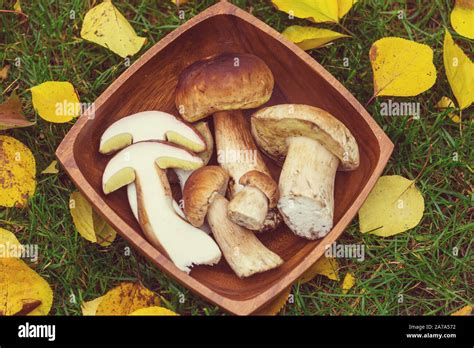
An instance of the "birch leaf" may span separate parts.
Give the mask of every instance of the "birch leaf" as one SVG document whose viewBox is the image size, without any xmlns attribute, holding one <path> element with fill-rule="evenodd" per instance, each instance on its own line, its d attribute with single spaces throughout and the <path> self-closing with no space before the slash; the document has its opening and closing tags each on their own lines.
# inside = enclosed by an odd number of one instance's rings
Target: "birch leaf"
<svg viewBox="0 0 474 348">
<path fill-rule="evenodd" d="M 131 316 L 177 316 L 178 314 L 166 308 L 157 306 L 151 306 L 153 307 L 142 308 L 135 311 L 129 314 Z"/>
<path fill-rule="evenodd" d="M 474 100 L 474 64 L 462 50 L 460 47 L 455 44 L 450 33 L 446 29 L 445 34 L 443 52 L 443 57 L 447 78 L 456 99 L 461 110 L 470 106 Z"/>
<path fill-rule="evenodd" d="M 14 91 L 10 96 L 4 103 L 0 104 L 0 130 L 5 130 L 14 128 L 18 128 L 31 126 L 35 124 L 34 122 L 31 122 L 26 119 L 22 112 L 22 106 L 20 98 L 19 98 Z"/>
<path fill-rule="evenodd" d="M 99 305 L 102 301 L 104 297 L 104 295 L 93 300 L 85 302 L 82 303 L 81 308 L 83 316 L 95 316 Z"/>
<path fill-rule="evenodd" d="M 271 0 L 278 10 L 285 12 L 295 17 L 307 19 L 317 23 L 326 22 L 333 22 L 337 23 L 339 20 L 339 14 L 338 1 L 332 0 L 317 0 L 319 1 L 311 0 Z"/>
<path fill-rule="evenodd" d="M 427 90 L 433 86 L 436 80 L 436 69 L 433 63 L 433 51 L 429 46 L 401 38 L 395 37 L 386 37 L 374 42 L 369 53 L 372 66 L 374 81 L 374 96 L 415 96 Z"/>
<path fill-rule="evenodd" d="M 109 49 L 123 58 L 134 55 L 141 49 L 147 38 L 137 36 L 136 32 L 127 20 L 113 4 L 111 0 L 107 0 L 94 7 L 86 13 L 81 31 L 81 37 L 89 41 L 93 42 Z"/>
<path fill-rule="evenodd" d="M 11 232 L 0 227 L 0 257 L 21 257 L 22 246 L 14 234 Z"/>
<path fill-rule="evenodd" d="M 328 278 L 328 279 L 338 281 L 339 279 L 338 268 L 339 270 L 339 265 L 336 259 L 331 257 L 329 258 L 323 255 L 316 263 L 312 266 L 301 276 L 299 280 L 301 284 L 307 283 L 313 279 L 317 275 L 322 275 Z"/>
<path fill-rule="evenodd" d="M 17 12 L 23 12 L 21 7 L 21 3 L 20 0 L 16 0 L 16 1 L 13 6 L 14 10 Z"/>
<path fill-rule="evenodd" d="M 416 187 L 414 182 L 398 175 L 380 177 L 373 189 L 359 211 L 359 222 L 360 230 L 363 234 L 369 232 L 376 235 L 386 237 L 400 233 L 410 229 L 418 225 L 423 216 L 425 206 L 423 197 Z"/>
<path fill-rule="evenodd" d="M 457 33 L 467 38 L 474 39 L 474 0 L 456 0 L 455 5 L 450 17 L 453 28 Z"/>
<path fill-rule="evenodd" d="M 59 171 L 57 167 L 57 160 L 53 160 L 41 173 L 42 174 L 57 174 Z"/>
<path fill-rule="evenodd" d="M 0 70 L 0 80 L 2 80 L 2 81 L 7 79 L 8 78 L 8 74 L 10 67 L 10 65 L 7 65 L 3 67 Z"/>
<path fill-rule="evenodd" d="M 454 109 L 455 107 L 454 102 L 449 98 L 445 96 L 443 96 L 438 102 L 436 105 L 437 108 L 442 110 L 445 109 Z M 455 123 L 460 123 L 461 119 L 459 115 L 454 114 L 453 112 L 448 112 L 448 117 Z"/>
<path fill-rule="evenodd" d="M 47 81 L 30 89 L 32 96 L 32 103 L 34 108 L 41 118 L 49 122 L 56 123 L 65 123 L 70 121 L 80 115 L 80 108 L 79 99 L 75 91 L 73 86 L 70 82 L 58 81 Z"/>
<path fill-rule="evenodd" d="M 339 18 L 341 18 L 345 16 L 350 10 L 354 4 L 358 2 L 358 0 L 337 0 L 338 4 L 338 14 Z"/>
<path fill-rule="evenodd" d="M 347 273 L 344 278 L 342 286 L 342 290 L 343 294 L 347 294 L 350 289 L 355 285 L 356 279 L 352 273 Z"/>
<path fill-rule="evenodd" d="M 473 306 L 469 306 L 469 305 L 462 308 L 451 314 L 451 316 L 467 316 L 473 314 Z"/>
<path fill-rule="evenodd" d="M 36 164 L 35 159 L 29 148 L 19 141 L 9 136 L 4 135 L 0 135 L 0 206 L 9 207 L 25 207 L 29 196 L 34 194 L 36 187 Z"/>
<path fill-rule="evenodd" d="M 292 286 L 291 288 L 291 286 L 286 289 L 278 296 L 268 304 L 266 305 L 258 311 L 254 313 L 254 315 L 263 316 L 272 316 L 276 315 L 283 309 L 287 302 L 291 293 Z"/>
<path fill-rule="evenodd" d="M 348 37 L 348 35 L 342 34 L 331 30 L 312 27 L 306 27 L 294 25 L 287 28 L 283 31 L 282 35 L 291 41 L 295 43 L 304 50 L 308 50 L 320 47 L 334 40 L 341 38 Z"/>
<path fill-rule="evenodd" d="M 80 192 L 76 191 L 70 195 L 70 212 L 75 226 L 79 233 L 87 240 L 102 246 L 108 246 L 115 240 L 116 234 L 115 230 L 109 225 L 94 211 L 92 207 L 83 195 Z"/>
</svg>

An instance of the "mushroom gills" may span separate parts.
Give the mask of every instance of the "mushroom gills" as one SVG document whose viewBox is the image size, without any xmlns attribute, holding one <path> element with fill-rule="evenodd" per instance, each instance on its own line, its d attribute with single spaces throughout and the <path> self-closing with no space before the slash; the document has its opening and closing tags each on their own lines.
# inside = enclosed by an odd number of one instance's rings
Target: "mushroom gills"
<svg viewBox="0 0 474 348">
<path fill-rule="evenodd" d="M 304 137 L 291 137 L 287 139 L 288 145 L 288 153 L 281 174 L 279 183 L 280 195 L 278 206 L 285 222 L 295 234 L 308 239 L 315 239 L 323 237 L 332 229 L 333 223 L 334 201 L 334 189 L 335 177 L 339 162 L 338 158 L 329 151 L 319 141 Z"/>
</svg>

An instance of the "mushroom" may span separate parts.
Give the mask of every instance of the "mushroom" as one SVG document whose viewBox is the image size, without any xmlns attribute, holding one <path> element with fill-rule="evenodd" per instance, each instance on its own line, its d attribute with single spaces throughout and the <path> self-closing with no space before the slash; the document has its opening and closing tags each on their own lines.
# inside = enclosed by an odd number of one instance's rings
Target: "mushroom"
<svg viewBox="0 0 474 348">
<path fill-rule="evenodd" d="M 106 195 L 124 186 L 135 182 L 137 195 L 138 221 L 147 239 L 154 245 L 162 249 L 179 269 L 189 273 L 191 265 L 211 265 L 216 263 L 222 258 L 219 248 L 212 238 L 202 231 L 194 227 L 178 216 L 173 206 L 173 201 L 170 187 L 164 170 L 168 168 L 179 168 L 189 170 L 193 170 L 203 165 L 202 159 L 180 147 L 169 143 L 157 141 L 139 142 L 131 145 L 114 155 L 105 168 L 103 175 L 103 190 Z"/>
<path fill-rule="evenodd" d="M 335 177 L 337 169 L 346 171 L 356 169 L 359 165 L 359 152 L 356 140 L 344 124 L 326 111 L 312 106 L 283 104 L 262 109 L 251 115 L 251 131 L 259 147 L 270 157 L 281 163 L 284 162 L 279 181 L 280 197 L 278 203 L 278 208 L 290 229 L 297 235 L 310 239 L 316 239 L 325 236 L 331 229 L 333 225 L 334 199 L 334 187 Z"/>
<path fill-rule="evenodd" d="M 218 166 L 208 166 L 200 168 L 193 172 L 185 185 L 183 194 L 184 202 L 184 210 L 189 222 L 194 226 L 198 227 L 203 224 L 206 216 L 215 239 L 219 245 L 226 260 L 238 277 L 243 278 L 278 267 L 284 262 L 278 255 L 266 248 L 257 238 L 253 232 L 234 223 L 227 217 L 228 201 L 224 196 L 229 177 L 225 170 Z"/>
<path fill-rule="evenodd" d="M 260 106 L 270 99 L 274 84 L 273 76 L 267 65 L 258 57 L 248 54 L 235 53 L 218 55 L 193 63 L 182 72 L 176 91 L 176 105 L 182 117 L 192 123 L 213 113 L 218 162 L 230 174 L 232 181 L 230 190 L 231 194 L 228 215 L 232 221 L 246 228 L 257 231 L 275 229 L 280 221 L 272 208 L 275 208 L 278 194 L 277 185 L 271 176 L 251 136 L 247 122 L 241 110 Z M 252 185 L 244 184 L 248 181 L 240 179 L 246 174 L 253 176 L 248 172 L 257 172 L 258 179 L 252 180 Z"/>
</svg>

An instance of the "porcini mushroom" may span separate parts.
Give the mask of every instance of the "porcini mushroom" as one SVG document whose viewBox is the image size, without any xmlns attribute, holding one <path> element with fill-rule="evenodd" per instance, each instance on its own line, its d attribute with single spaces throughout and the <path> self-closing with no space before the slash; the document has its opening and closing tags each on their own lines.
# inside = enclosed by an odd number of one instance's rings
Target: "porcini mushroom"
<svg viewBox="0 0 474 348">
<path fill-rule="evenodd" d="M 337 170 L 352 170 L 357 168 L 359 164 L 359 152 L 356 140 L 344 124 L 326 111 L 312 106 L 283 104 L 262 109 L 253 114 L 251 118 L 251 131 L 259 147 L 270 157 L 283 164 L 279 182 L 280 197 L 278 203 L 278 207 L 286 223 L 295 234 L 310 239 L 316 239 L 325 236 L 331 229 L 333 225 L 334 199 L 334 183 Z"/>
<path fill-rule="evenodd" d="M 256 237 L 253 232 L 234 223 L 227 217 L 228 202 L 224 195 L 229 177 L 225 170 L 218 166 L 208 166 L 197 169 L 186 182 L 184 190 L 184 211 L 190 223 L 197 227 L 203 224 L 206 216 L 214 237 L 219 245 L 226 260 L 234 272 L 241 278 L 246 277 L 275 268 L 281 265 L 283 261 L 279 256 L 264 246 Z"/>
<path fill-rule="evenodd" d="M 194 227 L 178 216 L 173 206 L 171 191 L 164 169 L 171 168 L 177 168 L 192 170 L 203 166 L 202 159 L 180 147 L 168 143 L 156 141 L 157 142 L 139 142 L 129 146 L 116 154 L 108 163 L 103 174 L 103 192 L 108 194 L 135 181 L 137 195 L 138 221 L 147 239 L 154 245 L 162 249 L 179 269 L 188 272 L 193 265 L 211 265 L 220 261 L 221 253 L 217 245 L 212 238 L 202 231 Z"/>
<path fill-rule="evenodd" d="M 278 215 L 269 209 L 275 208 L 276 197 L 278 193 L 277 186 L 265 164 L 252 138 L 246 121 L 241 109 L 254 108 L 260 106 L 269 100 L 273 91 L 274 81 L 271 71 L 263 61 L 254 55 L 237 53 L 218 55 L 196 62 L 185 69 L 180 77 L 176 92 L 176 105 L 182 117 L 189 122 L 193 122 L 214 113 L 214 123 L 218 161 L 221 166 L 228 171 L 232 179 L 231 188 L 231 197 L 228 214 L 232 221 L 246 228 L 257 231 L 265 229 L 270 230 L 276 227 L 279 222 Z M 257 180 L 253 180 L 253 185 L 246 185 L 245 181 L 241 181 L 241 177 L 250 172 L 259 172 Z"/>
</svg>

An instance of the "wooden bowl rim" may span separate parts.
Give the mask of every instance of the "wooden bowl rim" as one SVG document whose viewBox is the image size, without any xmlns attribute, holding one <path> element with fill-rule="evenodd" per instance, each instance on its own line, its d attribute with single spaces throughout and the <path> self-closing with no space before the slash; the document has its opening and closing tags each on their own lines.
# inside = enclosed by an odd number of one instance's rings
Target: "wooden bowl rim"
<svg viewBox="0 0 474 348">
<path fill-rule="evenodd" d="M 284 290 L 290 286 L 310 267 L 324 254 L 324 245 L 331 245 L 339 237 L 358 211 L 382 172 L 393 150 L 394 145 L 384 132 L 351 93 L 307 53 L 291 42 L 287 40 L 278 32 L 250 14 L 226 1 L 222 1 L 210 7 L 185 23 L 162 39 L 146 52 L 104 91 L 94 103 L 96 112 L 100 109 L 106 100 L 122 86 L 138 69 L 149 61 L 152 57 L 185 32 L 200 23 L 212 17 L 220 15 L 228 15 L 235 16 L 256 27 L 271 36 L 292 51 L 327 81 L 332 84 L 361 116 L 370 128 L 377 140 L 380 148 L 380 156 L 375 168 L 361 192 L 328 235 L 294 268 L 283 276 L 279 281 L 263 292 L 247 300 L 235 300 L 224 296 L 214 291 L 189 275 L 181 271 L 167 258 L 150 244 L 140 235 L 131 240 L 130 236 L 137 234 L 126 222 L 109 207 L 90 184 L 79 169 L 73 151 L 75 140 L 90 117 L 90 110 L 86 111 L 77 121 L 62 141 L 56 152 L 58 159 L 78 189 L 83 192 L 85 196 L 96 210 L 130 243 L 168 275 L 201 296 L 229 312 L 239 315 L 249 315 L 263 307 Z"/>
</svg>

